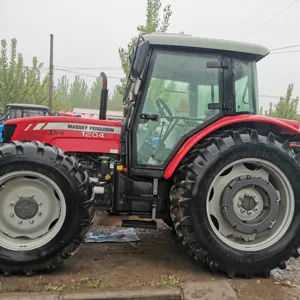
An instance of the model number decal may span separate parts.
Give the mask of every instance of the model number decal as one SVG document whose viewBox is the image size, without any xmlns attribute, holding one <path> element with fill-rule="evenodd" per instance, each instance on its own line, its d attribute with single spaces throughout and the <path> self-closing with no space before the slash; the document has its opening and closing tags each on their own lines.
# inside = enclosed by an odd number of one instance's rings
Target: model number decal
<svg viewBox="0 0 300 300">
<path fill-rule="evenodd" d="M 85 137 L 100 138 L 104 138 L 104 133 L 94 132 L 88 132 L 82 131 L 82 136 Z"/>
<path fill-rule="evenodd" d="M 49 130 L 48 135 L 53 136 L 51 135 L 59 136 L 63 136 L 64 134 L 64 132 L 63 131 Z"/>
</svg>

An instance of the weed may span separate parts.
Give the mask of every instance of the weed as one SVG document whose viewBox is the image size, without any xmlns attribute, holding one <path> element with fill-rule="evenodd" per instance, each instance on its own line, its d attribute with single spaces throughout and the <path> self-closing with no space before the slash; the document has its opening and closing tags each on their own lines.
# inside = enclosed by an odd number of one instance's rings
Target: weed
<svg viewBox="0 0 300 300">
<path fill-rule="evenodd" d="M 96 289 L 101 288 L 103 287 L 103 283 L 102 285 L 101 280 L 97 280 L 91 279 L 92 280 L 88 280 L 87 283 L 87 287 L 90 288 Z"/>
<path fill-rule="evenodd" d="M 175 286 L 179 286 L 180 282 L 178 278 L 177 278 L 173 275 L 162 275 L 160 281 L 156 282 L 151 282 L 151 286 L 158 286 L 162 287 Z"/>
<path fill-rule="evenodd" d="M 60 287 L 58 286 L 54 286 L 49 283 L 46 287 L 45 285 L 45 291 L 53 291 L 51 292 L 56 291 L 58 292 L 62 291 L 62 290 L 65 286 L 64 285 Z"/>
</svg>

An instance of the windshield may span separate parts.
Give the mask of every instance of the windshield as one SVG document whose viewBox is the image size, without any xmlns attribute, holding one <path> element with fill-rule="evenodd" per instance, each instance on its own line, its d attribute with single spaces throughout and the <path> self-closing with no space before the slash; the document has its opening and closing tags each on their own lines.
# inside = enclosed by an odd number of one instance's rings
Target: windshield
<svg viewBox="0 0 300 300">
<path fill-rule="evenodd" d="M 0 118 L 1 123 L 2 122 L 6 120 L 10 112 L 10 110 L 6 110 Z"/>
</svg>

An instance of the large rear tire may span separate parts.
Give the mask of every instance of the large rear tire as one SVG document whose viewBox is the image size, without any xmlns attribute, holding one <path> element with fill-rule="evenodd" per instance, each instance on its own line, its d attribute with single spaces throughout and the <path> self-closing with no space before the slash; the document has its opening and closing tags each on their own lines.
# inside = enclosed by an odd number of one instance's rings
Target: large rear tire
<svg viewBox="0 0 300 300">
<path fill-rule="evenodd" d="M 43 271 L 56 269 L 64 260 L 76 253 L 86 234 L 92 221 L 94 214 L 92 194 L 92 188 L 87 174 L 73 157 L 67 155 L 57 148 L 34 141 L 32 142 L 13 142 L 0 145 L 0 272 L 5 275 L 16 274 L 24 274 L 29 275 Z"/>
<path fill-rule="evenodd" d="M 230 278 L 239 275 L 249 278 L 258 275 L 269 276 L 271 270 L 277 267 L 285 269 L 285 263 L 291 256 L 297 258 L 300 244 L 300 178 L 299 157 L 295 156 L 288 143 L 281 144 L 272 133 L 267 136 L 250 129 L 241 131 L 226 131 L 217 136 L 211 137 L 200 143 L 190 152 L 179 167 L 174 177 L 175 183 L 171 190 L 171 206 L 170 211 L 178 237 L 188 246 L 190 252 L 194 258 L 207 264 L 212 270 L 226 272 Z"/>
</svg>

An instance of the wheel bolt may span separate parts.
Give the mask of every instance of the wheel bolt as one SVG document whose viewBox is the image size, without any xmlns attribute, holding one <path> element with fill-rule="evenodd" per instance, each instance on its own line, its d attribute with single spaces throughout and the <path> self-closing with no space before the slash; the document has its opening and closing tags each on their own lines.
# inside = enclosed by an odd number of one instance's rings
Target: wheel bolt
<svg viewBox="0 0 300 300">
<path fill-rule="evenodd" d="M 40 205 L 42 205 L 42 202 L 37 203 Z"/>
<path fill-rule="evenodd" d="M 42 212 L 38 212 L 38 215 L 41 216 L 42 214 Z"/>
<path fill-rule="evenodd" d="M 30 220 L 30 223 L 33 224 L 34 222 L 34 220 Z"/>
<path fill-rule="evenodd" d="M 241 213 L 245 213 L 245 209 L 241 209 L 240 211 Z"/>
<path fill-rule="evenodd" d="M 223 209 L 226 210 L 229 208 L 226 206 L 224 206 Z"/>
<path fill-rule="evenodd" d="M 242 196 L 240 196 L 239 199 L 242 200 L 245 198 Z"/>
<path fill-rule="evenodd" d="M 241 201 L 240 203 L 239 201 L 237 204 L 238 207 L 241 207 L 242 205 Z"/>
<path fill-rule="evenodd" d="M 12 202 L 11 201 L 10 206 L 14 206 L 14 203 Z"/>
<path fill-rule="evenodd" d="M 247 214 L 250 215 L 253 213 L 250 211 L 248 211 Z"/>
<path fill-rule="evenodd" d="M 21 224 L 22 224 L 22 220 L 19 220 L 18 223 Z"/>
<path fill-rule="evenodd" d="M 254 207 L 254 211 L 257 211 L 259 209 L 255 208 Z"/>
<path fill-rule="evenodd" d="M 34 197 L 33 193 L 30 197 L 30 198 L 34 198 Z"/>
<path fill-rule="evenodd" d="M 257 229 L 256 231 L 254 228 L 253 233 L 257 233 Z"/>
<path fill-rule="evenodd" d="M 19 196 L 19 198 L 22 198 L 23 197 L 21 193 Z"/>
<path fill-rule="evenodd" d="M 10 213 L 10 217 L 14 217 L 14 213 Z"/>
</svg>

